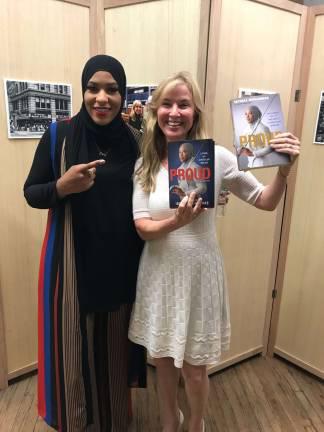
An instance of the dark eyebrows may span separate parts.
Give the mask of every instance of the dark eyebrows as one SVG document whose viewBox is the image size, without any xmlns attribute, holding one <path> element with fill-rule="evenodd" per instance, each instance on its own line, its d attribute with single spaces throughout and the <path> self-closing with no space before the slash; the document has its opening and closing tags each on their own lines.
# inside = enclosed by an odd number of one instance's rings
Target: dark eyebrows
<svg viewBox="0 0 324 432">
<path fill-rule="evenodd" d="M 89 80 L 90 81 L 86 84 L 88 85 L 99 86 L 116 87 L 118 88 L 118 83 L 115 81 L 110 82 L 106 83 L 107 82 L 103 83 L 95 81 Z"/>
</svg>

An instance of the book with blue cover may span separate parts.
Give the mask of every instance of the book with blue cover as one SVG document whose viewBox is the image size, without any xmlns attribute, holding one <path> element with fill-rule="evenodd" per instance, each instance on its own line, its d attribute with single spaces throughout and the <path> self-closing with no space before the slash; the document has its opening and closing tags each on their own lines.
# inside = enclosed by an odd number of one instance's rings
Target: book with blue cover
<svg viewBox="0 0 324 432">
<path fill-rule="evenodd" d="M 286 131 L 283 115 L 281 107 L 280 97 L 278 93 L 247 96 L 230 100 L 230 105 L 234 130 L 234 142 L 238 163 L 239 170 L 248 170 L 258 168 L 284 165 L 289 164 L 290 160 L 289 155 L 277 152 L 269 145 L 269 141 L 278 134 Z"/>
<path fill-rule="evenodd" d="M 196 192 L 198 198 L 202 197 L 202 207 L 207 208 L 214 208 L 215 170 L 214 151 L 215 142 L 211 139 L 202 139 L 200 140 L 185 140 L 168 143 L 168 163 L 169 185 L 169 200 L 170 208 L 177 208 L 184 197 L 194 191 Z"/>
</svg>

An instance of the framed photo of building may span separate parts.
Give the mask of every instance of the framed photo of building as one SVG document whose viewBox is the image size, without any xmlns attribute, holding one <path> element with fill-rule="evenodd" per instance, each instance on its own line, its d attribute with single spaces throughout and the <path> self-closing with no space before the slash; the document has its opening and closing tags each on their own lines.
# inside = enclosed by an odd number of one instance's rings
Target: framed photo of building
<svg viewBox="0 0 324 432">
<path fill-rule="evenodd" d="M 21 139 L 40 138 L 51 122 L 70 118 L 72 114 L 72 86 L 68 84 L 30 81 L 22 80 L 4 79 L 4 83 L 7 117 L 8 139 Z"/>
<path fill-rule="evenodd" d="M 318 113 L 314 138 L 314 144 L 324 144 L 324 92 L 322 89 L 320 97 Z"/>
</svg>

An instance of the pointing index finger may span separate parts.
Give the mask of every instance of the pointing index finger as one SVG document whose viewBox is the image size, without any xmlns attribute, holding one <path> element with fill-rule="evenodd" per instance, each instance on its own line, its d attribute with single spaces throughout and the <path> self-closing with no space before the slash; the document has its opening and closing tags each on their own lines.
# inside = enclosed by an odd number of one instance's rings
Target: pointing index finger
<svg viewBox="0 0 324 432">
<path fill-rule="evenodd" d="M 95 167 L 103 165 L 107 162 L 103 159 L 99 159 L 101 160 L 97 160 L 89 162 L 90 163 L 85 164 L 84 169 L 85 171 L 90 169 L 93 168 L 97 168 Z"/>
</svg>

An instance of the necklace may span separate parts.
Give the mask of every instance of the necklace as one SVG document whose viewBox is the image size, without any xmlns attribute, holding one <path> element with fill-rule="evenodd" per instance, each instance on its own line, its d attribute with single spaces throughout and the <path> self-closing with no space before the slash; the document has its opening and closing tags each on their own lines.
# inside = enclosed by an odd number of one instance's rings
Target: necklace
<svg viewBox="0 0 324 432">
<path fill-rule="evenodd" d="M 109 147 L 106 151 L 101 150 L 99 147 L 100 146 L 97 146 L 98 150 L 99 157 L 100 159 L 104 159 L 106 162 L 108 159 L 109 154 L 111 150 Z"/>
</svg>

